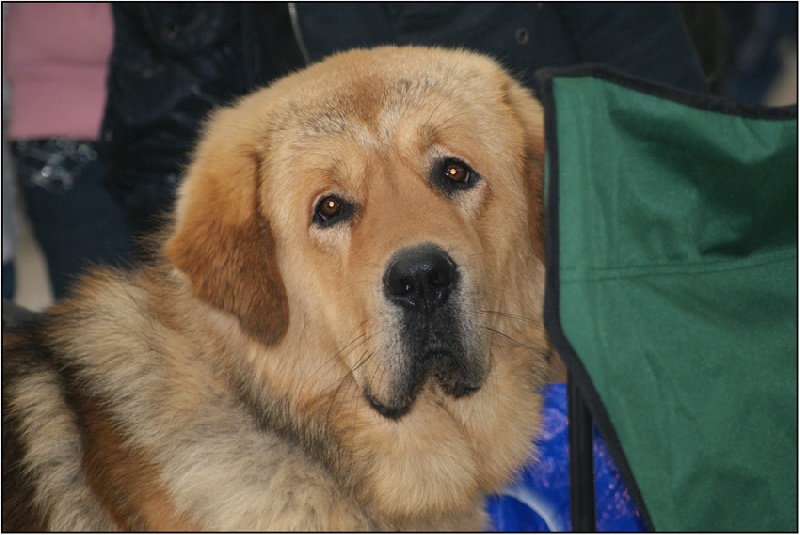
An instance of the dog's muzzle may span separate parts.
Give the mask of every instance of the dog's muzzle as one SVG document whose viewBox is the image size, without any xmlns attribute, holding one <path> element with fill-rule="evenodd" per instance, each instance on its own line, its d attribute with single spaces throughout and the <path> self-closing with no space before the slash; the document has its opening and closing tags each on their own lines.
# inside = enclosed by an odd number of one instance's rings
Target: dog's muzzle
<svg viewBox="0 0 800 535">
<path fill-rule="evenodd" d="M 391 258 L 384 273 L 383 287 L 385 299 L 395 309 L 398 320 L 401 355 L 396 356 L 401 362 L 396 362 L 390 367 L 396 371 L 390 398 L 382 402 L 367 393 L 367 398 L 374 409 L 387 418 L 397 419 L 408 411 L 427 378 L 432 375 L 446 394 L 456 397 L 472 394 L 479 389 L 485 376 L 474 338 L 464 324 L 464 300 L 462 294 L 462 277 L 457 264 L 446 251 L 436 245 L 427 243 L 402 249 Z"/>
</svg>

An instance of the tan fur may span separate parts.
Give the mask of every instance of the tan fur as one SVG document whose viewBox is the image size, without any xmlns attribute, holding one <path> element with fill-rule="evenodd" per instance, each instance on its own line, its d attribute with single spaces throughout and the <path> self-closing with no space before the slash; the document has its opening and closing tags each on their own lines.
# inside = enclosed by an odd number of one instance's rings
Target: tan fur
<svg viewBox="0 0 800 535">
<path fill-rule="evenodd" d="M 532 456 L 532 440 L 540 428 L 540 388 L 547 375 L 547 344 L 541 320 L 543 292 L 542 113 L 532 96 L 492 61 L 473 53 L 420 48 L 383 48 L 340 54 L 282 80 L 212 115 L 180 190 L 174 228 L 165 239 L 161 260 L 128 274 L 100 268 L 84 278 L 71 298 L 51 309 L 42 324 L 4 338 L 4 440 L 20 446 L 3 459 L 4 476 L 26 484 L 32 496 L 30 508 L 4 495 L 4 529 L 24 525 L 24 513 L 52 530 L 484 530 L 483 494 L 499 491 Z M 389 419 L 371 406 L 366 396 L 391 404 L 409 362 L 398 313 L 382 292 L 384 272 L 396 251 L 430 242 L 447 252 L 458 266 L 459 286 L 451 299 L 459 314 L 453 325 L 465 347 L 464 361 L 482 374 L 478 392 L 453 398 L 433 377 L 426 378 L 402 417 Z M 432 162 L 445 157 L 459 157 L 482 175 L 476 188 L 448 196 L 431 182 Z M 358 206 L 351 221 L 324 228 L 312 221 L 316 201 L 333 193 Z"/>
</svg>

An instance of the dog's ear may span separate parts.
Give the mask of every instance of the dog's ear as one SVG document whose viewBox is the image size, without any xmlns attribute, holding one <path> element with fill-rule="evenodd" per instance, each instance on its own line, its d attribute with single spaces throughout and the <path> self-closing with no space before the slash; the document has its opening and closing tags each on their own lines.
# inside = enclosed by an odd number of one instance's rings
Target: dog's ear
<svg viewBox="0 0 800 535">
<path fill-rule="evenodd" d="M 238 317 L 243 331 L 256 340 L 267 345 L 277 343 L 288 329 L 288 303 L 285 289 L 274 256 L 274 239 L 269 223 L 258 211 L 259 155 L 256 149 L 256 129 L 252 127 L 254 120 L 253 111 L 241 106 L 217 112 L 210 121 L 179 191 L 175 219 L 175 232 L 166 242 L 164 254 L 188 279 L 193 293 L 213 306 Z"/>
<path fill-rule="evenodd" d="M 524 175 L 527 180 L 526 192 L 528 204 L 528 229 L 533 250 L 540 259 L 544 262 L 545 235 L 544 163 L 545 155 L 544 126 L 544 115 L 542 106 L 525 88 L 516 82 L 512 82 L 508 85 L 507 94 L 512 110 L 518 122 L 522 126 L 524 138 Z"/>
</svg>

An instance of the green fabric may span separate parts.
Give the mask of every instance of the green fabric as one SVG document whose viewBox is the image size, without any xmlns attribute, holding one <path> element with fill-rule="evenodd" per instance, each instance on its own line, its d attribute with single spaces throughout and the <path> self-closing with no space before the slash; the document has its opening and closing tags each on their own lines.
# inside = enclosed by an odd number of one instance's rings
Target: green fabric
<svg viewBox="0 0 800 535">
<path fill-rule="evenodd" d="M 759 118 L 702 109 L 591 77 L 558 77 L 552 80 L 557 155 L 558 189 L 558 242 L 561 328 L 587 373 L 608 415 L 653 525 L 659 531 L 797 531 L 797 458 L 797 224 L 797 122 L 795 118 Z"/>
</svg>

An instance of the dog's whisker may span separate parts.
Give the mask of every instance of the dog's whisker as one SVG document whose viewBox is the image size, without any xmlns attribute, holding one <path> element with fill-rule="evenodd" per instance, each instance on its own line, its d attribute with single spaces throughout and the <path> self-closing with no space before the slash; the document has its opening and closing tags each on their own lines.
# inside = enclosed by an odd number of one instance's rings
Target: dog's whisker
<svg viewBox="0 0 800 535">
<path fill-rule="evenodd" d="M 350 371 L 350 374 L 354 372 L 366 363 L 374 354 L 374 352 L 366 352 L 362 356 L 353 366 Z"/>
<path fill-rule="evenodd" d="M 340 378 L 337 382 L 338 383 L 334 394 L 331 399 L 326 417 L 329 421 L 331 418 L 331 414 L 336 414 L 340 413 L 341 409 L 348 398 L 356 396 L 349 396 L 349 389 L 354 386 L 355 381 L 345 381 L 350 374 L 346 374 Z M 343 385 L 345 385 L 345 393 L 340 393 Z"/>
<path fill-rule="evenodd" d="M 374 355 L 374 351 L 366 349 L 348 372 L 342 375 L 324 388 L 323 391 L 327 392 L 335 387 L 335 391 L 331 402 L 331 406 L 335 403 L 334 399 L 341 398 L 340 403 L 344 403 L 345 397 L 352 397 L 356 400 L 358 396 L 342 396 L 339 392 L 343 383 L 347 383 L 349 389 L 351 383 L 355 383 L 353 376 L 353 372 L 362 366 Z M 364 332 L 344 347 L 351 346 L 347 352 L 354 351 L 363 345 L 373 337 L 376 333 L 369 334 Z M 343 355 L 344 348 L 332 357 L 329 361 Z M 347 381 L 348 377 L 354 380 Z"/>
<path fill-rule="evenodd" d="M 534 343 L 528 343 L 520 341 L 513 337 L 495 328 L 484 325 L 481 325 L 480 327 L 493 333 L 497 334 L 505 340 L 512 342 L 515 346 L 520 347 L 538 355 L 542 350 L 541 345 Z"/>
<path fill-rule="evenodd" d="M 366 333 L 362 333 L 354 338 L 348 343 L 322 362 L 315 370 L 314 372 L 307 376 L 300 387 L 301 391 L 311 393 L 314 389 L 314 385 L 316 381 L 330 376 L 330 372 L 335 368 L 338 361 L 345 357 L 351 352 L 356 350 L 368 341 L 371 336 Z M 344 374 L 341 378 L 331 383 L 322 389 L 325 392 L 329 391 L 332 387 L 349 375 L 349 372 Z M 359 327 L 355 327 L 354 331 Z"/>
<path fill-rule="evenodd" d="M 309 384 L 310 381 L 323 378 L 328 377 L 332 368 L 334 368 L 337 362 L 352 352 L 357 350 L 365 344 L 372 337 L 366 333 L 359 336 L 334 354 L 329 358 L 320 366 L 316 370 L 313 374 L 306 378 L 305 384 Z M 340 378 L 323 388 L 323 391 L 327 391 L 338 383 L 344 380 L 347 376 L 352 374 L 352 369 L 343 374 Z M 357 366 L 362 363 L 363 355 L 357 362 Z"/>
<path fill-rule="evenodd" d="M 350 351 L 352 351 L 368 341 L 371 336 L 366 331 L 361 334 L 354 337 L 346 344 L 340 348 L 327 359 L 326 362 L 342 357 L 346 357 Z M 351 330 L 351 334 L 364 326 L 369 320 L 365 320 Z"/>
<path fill-rule="evenodd" d="M 543 323 L 541 319 L 537 319 L 524 316 L 516 314 L 498 311 L 488 310 L 478 310 L 479 313 L 498 317 L 522 321 L 528 322 L 535 325 L 540 325 Z"/>
</svg>

